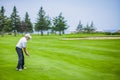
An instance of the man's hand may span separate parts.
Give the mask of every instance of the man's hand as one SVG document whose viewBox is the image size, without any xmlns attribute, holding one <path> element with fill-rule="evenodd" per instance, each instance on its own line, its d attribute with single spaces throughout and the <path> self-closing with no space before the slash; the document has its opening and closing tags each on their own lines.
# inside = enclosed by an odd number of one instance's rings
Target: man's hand
<svg viewBox="0 0 120 80">
<path fill-rule="evenodd" d="M 26 55 L 29 56 L 29 54 L 26 48 L 23 48 Z"/>
</svg>

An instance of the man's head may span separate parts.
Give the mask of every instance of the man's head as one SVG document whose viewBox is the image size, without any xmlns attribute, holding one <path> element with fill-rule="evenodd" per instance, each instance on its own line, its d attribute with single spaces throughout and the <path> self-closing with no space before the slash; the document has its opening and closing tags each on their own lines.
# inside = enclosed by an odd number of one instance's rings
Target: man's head
<svg viewBox="0 0 120 80">
<path fill-rule="evenodd" d="M 26 39 L 28 40 L 32 38 L 30 35 L 31 34 L 25 34 Z"/>
</svg>

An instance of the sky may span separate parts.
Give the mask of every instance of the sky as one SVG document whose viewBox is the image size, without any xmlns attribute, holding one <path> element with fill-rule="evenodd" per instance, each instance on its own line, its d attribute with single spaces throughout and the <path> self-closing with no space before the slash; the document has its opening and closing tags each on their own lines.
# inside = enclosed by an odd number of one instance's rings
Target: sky
<svg viewBox="0 0 120 80">
<path fill-rule="evenodd" d="M 33 23 L 35 23 L 37 19 L 38 15 L 37 17 L 38 11 L 39 11 L 41 6 L 42 6 L 48 16 L 52 18 L 58 16 L 62 11 L 62 15 L 66 18 L 64 19 L 67 20 L 67 23 L 69 27 L 67 30 L 68 31 L 75 31 L 76 28 L 80 20 L 83 25 L 90 24 L 93 20 L 94 25 L 97 29 L 99 31 L 111 31 L 120 30 L 120 0 L 0 0 L 0 7 L 3 6 L 4 6 L 5 10 L 5 15 L 10 16 L 13 10 L 13 7 L 16 6 L 18 12 L 18 16 L 19 14 L 21 18 L 23 21 L 26 12 L 28 12 L 29 15 L 32 22 Z"/>
</svg>

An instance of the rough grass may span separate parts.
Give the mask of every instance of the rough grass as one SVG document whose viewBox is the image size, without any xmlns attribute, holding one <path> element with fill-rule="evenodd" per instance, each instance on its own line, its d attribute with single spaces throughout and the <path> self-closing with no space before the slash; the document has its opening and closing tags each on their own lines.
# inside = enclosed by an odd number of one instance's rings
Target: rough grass
<svg viewBox="0 0 120 80">
<path fill-rule="evenodd" d="M 17 63 L 17 55 L 15 51 L 15 46 L 17 42 L 21 36 L 17 37 L 8 36 L 2 37 L 0 37 L 0 80 L 120 80 L 120 76 L 119 78 L 120 72 L 120 41 L 119 39 L 113 40 L 112 39 L 108 40 L 71 40 L 73 41 L 66 40 L 62 40 L 61 37 L 57 36 L 40 36 L 34 35 L 32 40 L 28 42 L 27 46 L 30 54 L 30 57 L 25 56 L 25 62 L 28 69 L 21 72 L 19 72 L 15 70 Z"/>
</svg>

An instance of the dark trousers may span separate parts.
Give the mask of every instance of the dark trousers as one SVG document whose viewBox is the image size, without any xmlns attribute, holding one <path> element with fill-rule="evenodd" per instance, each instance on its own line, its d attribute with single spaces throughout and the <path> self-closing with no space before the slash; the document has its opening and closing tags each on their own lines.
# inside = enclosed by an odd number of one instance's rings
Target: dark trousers
<svg viewBox="0 0 120 80">
<path fill-rule="evenodd" d="M 18 63 L 17 68 L 19 69 L 23 69 L 24 65 L 24 57 L 23 52 L 21 48 L 16 47 L 16 51 L 18 55 Z"/>
</svg>

